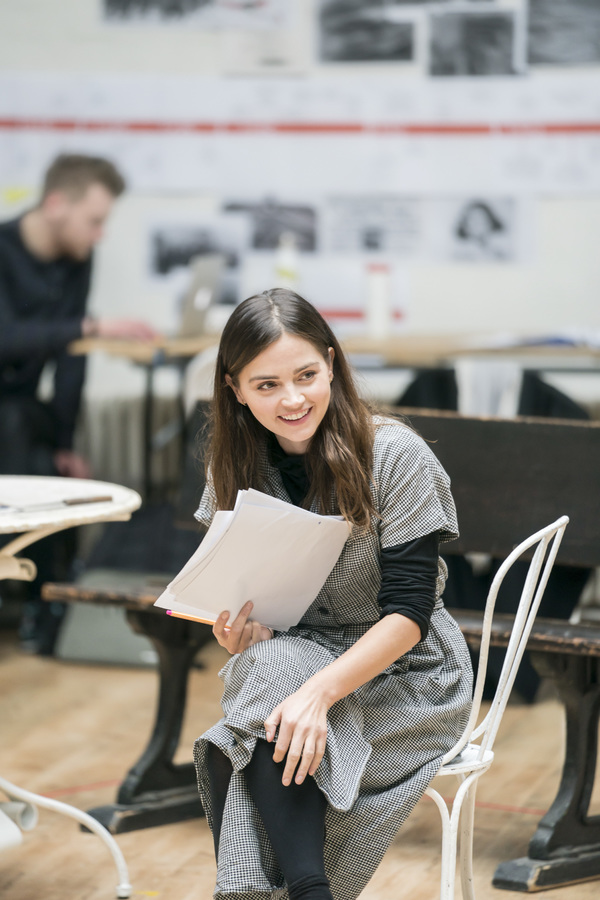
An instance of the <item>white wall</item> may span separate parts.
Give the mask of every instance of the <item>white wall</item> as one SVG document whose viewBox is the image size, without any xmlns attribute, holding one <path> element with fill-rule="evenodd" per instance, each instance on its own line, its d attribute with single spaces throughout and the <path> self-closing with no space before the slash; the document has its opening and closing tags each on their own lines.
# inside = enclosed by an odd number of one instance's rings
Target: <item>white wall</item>
<svg viewBox="0 0 600 900">
<path fill-rule="evenodd" d="M 600 255 L 597 248 L 600 231 L 600 196 L 542 197 L 536 202 L 535 247 L 530 261 L 525 264 L 415 265 L 410 267 L 410 307 L 406 327 L 408 332 L 547 332 L 571 328 L 600 330 Z M 0 3 L 0 68 L 6 70 L 73 73 L 121 72 L 218 74 L 222 68 L 224 45 L 220 33 L 170 27 L 162 29 L 105 27 L 100 20 L 100 0 L 23 0 Z M 169 320 L 169 297 L 159 290 L 151 290 L 145 277 L 145 227 L 150 214 L 215 208 L 220 198 L 209 196 L 152 196 L 129 194 L 120 200 L 98 255 L 92 305 L 97 314 L 145 315 L 160 328 Z M 294 34 L 303 56 L 309 59 L 311 1 L 302 0 Z M 92 363 L 90 386 L 123 383 L 124 371 L 111 361 L 111 375 L 107 376 L 103 362 L 97 360 Z M 412 77 L 409 68 L 367 66 L 364 71 L 390 72 L 390 77 Z M 0 210 L 3 217 L 18 212 L 24 201 L 4 198 Z M 307 76 L 318 74 L 324 68 L 309 62 Z M 349 68 L 341 65 L 336 71 L 342 79 Z"/>
</svg>

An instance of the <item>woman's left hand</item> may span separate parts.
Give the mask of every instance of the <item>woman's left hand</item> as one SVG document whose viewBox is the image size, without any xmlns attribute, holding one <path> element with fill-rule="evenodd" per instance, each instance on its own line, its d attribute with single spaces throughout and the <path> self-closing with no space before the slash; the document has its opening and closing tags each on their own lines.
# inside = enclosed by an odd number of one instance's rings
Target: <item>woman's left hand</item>
<svg viewBox="0 0 600 900">
<path fill-rule="evenodd" d="M 307 683 L 277 706 L 265 721 L 267 741 L 272 742 L 278 727 L 279 731 L 273 756 L 274 762 L 280 762 L 287 756 L 282 779 L 282 783 L 286 786 L 290 784 L 295 773 L 295 784 L 301 784 L 307 775 L 314 775 L 324 755 L 327 736 L 327 715 L 328 707 L 320 692 Z"/>
</svg>

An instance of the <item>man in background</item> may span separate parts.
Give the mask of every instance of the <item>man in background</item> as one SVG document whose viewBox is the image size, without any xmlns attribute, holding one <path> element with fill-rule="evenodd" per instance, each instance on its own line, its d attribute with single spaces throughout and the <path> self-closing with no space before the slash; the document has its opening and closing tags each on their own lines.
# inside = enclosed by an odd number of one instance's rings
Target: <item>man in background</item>
<svg viewBox="0 0 600 900">
<path fill-rule="evenodd" d="M 92 270 L 93 248 L 102 237 L 104 226 L 114 203 L 126 186 L 114 164 L 102 158 L 78 155 L 61 155 L 52 163 L 45 176 L 41 198 L 37 206 L 17 218 L 0 224 L 0 474 L 90 477 L 89 463 L 73 450 L 74 431 L 81 400 L 85 371 L 85 356 L 70 355 L 67 345 L 81 337 L 96 337 L 152 340 L 157 334 L 148 324 L 132 319 L 93 319 L 86 310 Z M 41 542 L 36 553 L 39 573 L 31 595 L 32 603 L 20 633 L 34 651 L 52 652 L 57 623 L 47 623 L 48 611 L 39 599 L 40 582 L 54 578 L 61 555 L 65 563 L 65 534 L 61 540 Z M 48 400 L 39 398 L 39 386 L 43 370 L 49 363 L 54 365 L 52 394 Z"/>
</svg>

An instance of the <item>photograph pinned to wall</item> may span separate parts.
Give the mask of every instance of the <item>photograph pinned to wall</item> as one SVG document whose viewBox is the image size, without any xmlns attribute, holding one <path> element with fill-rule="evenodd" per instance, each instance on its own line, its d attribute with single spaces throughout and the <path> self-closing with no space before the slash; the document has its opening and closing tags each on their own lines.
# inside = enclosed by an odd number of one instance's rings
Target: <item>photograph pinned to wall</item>
<svg viewBox="0 0 600 900">
<path fill-rule="evenodd" d="M 322 63 L 387 62 L 412 63 L 416 61 L 419 53 L 419 26 L 423 18 L 418 3 L 405 4 L 400 0 L 373 3 L 368 0 L 319 0 L 317 7 L 317 23 L 318 45 L 316 54 Z"/>
<path fill-rule="evenodd" d="M 508 76 L 525 74 L 527 68 L 526 53 L 526 16 L 523 0 L 472 0 L 472 2 L 449 4 L 448 9 L 435 9 L 429 17 L 428 66 L 429 74 L 435 76 Z"/>
<path fill-rule="evenodd" d="M 192 218 L 166 219 L 150 222 L 147 228 L 148 264 L 148 278 L 154 288 L 159 287 L 170 297 L 172 307 L 170 319 L 171 330 L 178 331 L 193 282 L 197 282 L 194 300 L 199 308 L 232 307 L 240 301 L 240 275 L 243 258 L 250 245 L 250 226 L 245 216 L 201 215 Z M 220 257 L 222 261 L 218 268 L 218 277 L 214 283 L 214 268 L 208 265 L 202 268 L 211 284 L 203 286 L 200 282 L 203 274 L 198 272 L 197 261 Z M 217 309 L 212 317 L 220 315 Z"/>
<path fill-rule="evenodd" d="M 572 66 L 595 64 L 600 63 L 600 3 L 596 0 L 529 0 L 528 53 L 530 65 Z"/>
<path fill-rule="evenodd" d="M 532 204 L 527 198 L 510 196 L 457 197 L 433 196 L 419 198 L 410 196 L 341 196 L 328 198 L 324 205 L 323 222 L 323 248 L 326 253 L 361 255 L 369 260 L 442 263 L 450 261 L 463 262 L 521 262 L 531 258 L 533 229 Z"/>
<path fill-rule="evenodd" d="M 102 17 L 105 23 L 113 25 L 126 24 L 158 26 L 167 25 L 179 25 L 211 29 L 282 28 L 288 23 L 288 8 L 287 0 L 100 0 Z"/>
<path fill-rule="evenodd" d="M 315 205 L 298 202 L 283 202 L 271 196 L 255 202 L 247 201 L 226 201 L 223 206 L 224 214 L 244 214 L 250 223 L 251 233 L 250 243 L 253 250 L 276 251 L 280 245 L 282 235 L 293 234 L 296 248 L 301 253 L 312 252 L 317 249 L 318 212 Z"/>
<path fill-rule="evenodd" d="M 340 196 L 328 198 L 324 205 L 323 220 L 323 248 L 326 253 L 357 253 L 390 254 L 396 257 L 415 259 L 423 254 L 423 205 L 421 199 L 414 197 L 384 196 Z"/>
<path fill-rule="evenodd" d="M 340 337 L 367 334 L 370 325 L 367 314 L 368 298 L 373 288 L 373 259 L 369 257 L 346 256 L 329 254 L 305 254 L 300 257 L 296 280 L 292 283 L 278 278 L 276 254 L 252 252 L 244 258 L 241 280 L 243 297 L 265 290 L 265 285 L 272 287 L 291 287 L 317 307 Z M 409 278 L 406 266 L 388 264 L 386 268 L 383 289 L 378 291 L 378 323 L 385 319 L 386 335 L 400 333 L 405 329 L 409 308 Z M 376 277 L 379 283 L 381 273 L 377 272 Z"/>
<path fill-rule="evenodd" d="M 220 72 L 225 75 L 252 75 L 305 74 L 308 69 L 311 56 L 310 45 L 310 33 L 303 7 L 304 0 L 285 0 L 285 18 L 280 15 L 280 24 L 262 28 L 243 28 L 237 27 L 223 28 L 220 35 L 219 54 Z"/>
<path fill-rule="evenodd" d="M 533 202 L 530 198 L 510 196 L 485 196 L 435 198 L 428 202 L 427 226 L 428 232 L 427 240 L 432 258 L 440 262 L 475 263 L 523 263 L 531 260 L 534 248 Z"/>
</svg>

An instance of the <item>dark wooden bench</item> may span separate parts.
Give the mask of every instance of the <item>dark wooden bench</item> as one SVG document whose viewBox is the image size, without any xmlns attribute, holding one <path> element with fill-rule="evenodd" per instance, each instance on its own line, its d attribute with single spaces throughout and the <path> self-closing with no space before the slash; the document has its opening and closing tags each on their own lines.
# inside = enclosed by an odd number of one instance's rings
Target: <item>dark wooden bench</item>
<svg viewBox="0 0 600 900">
<path fill-rule="evenodd" d="M 600 495 L 600 423 L 570 420 L 466 418 L 454 413 L 401 409 L 428 442 L 450 475 L 459 517 L 460 539 L 444 547 L 444 555 L 483 552 L 501 560 L 525 537 L 564 514 L 571 517 L 556 560 L 561 567 L 600 567 L 600 517 L 597 512 Z M 528 645 L 532 664 L 541 676 L 552 679 L 565 710 L 566 740 L 562 776 L 557 796 L 532 837 L 527 857 L 500 863 L 492 880 L 496 887 L 512 890 L 532 891 L 600 876 L 600 816 L 588 816 L 596 768 L 600 698 L 600 627 L 590 624 L 571 625 L 568 621 L 537 617 Z M 481 613 L 451 609 L 471 647 L 476 650 L 481 636 Z M 507 647 L 512 617 L 496 614 L 493 625 L 492 646 Z"/>
<path fill-rule="evenodd" d="M 550 679 L 564 707 L 566 722 L 565 754 L 560 784 L 554 801 L 539 823 L 529 845 L 528 856 L 500 863 L 493 877 L 493 886 L 509 890 L 533 891 L 600 877 L 600 816 L 589 816 L 589 806 L 595 779 L 600 701 L 600 626 L 589 624 L 573 624 L 560 620 L 538 618 L 534 624 L 527 646 L 532 655 L 533 663 L 541 675 Z M 481 638 L 482 614 L 450 608 L 470 646 L 478 648 Z M 492 627 L 491 646 L 504 647 L 508 646 L 513 619 L 505 615 L 495 615 Z"/>
<path fill-rule="evenodd" d="M 44 600 L 120 607 L 125 610 L 128 622 L 133 631 L 149 639 L 157 653 L 159 685 L 154 725 L 146 746 L 119 786 L 115 803 L 91 809 L 90 813 L 114 834 L 175 822 L 204 815 L 198 793 L 193 763 L 175 763 L 173 759 L 178 747 L 186 704 L 189 672 L 199 651 L 213 636 L 210 626 L 170 617 L 153 604 L 162 591 L 162 587 L 146 583 L 144 575 L 139 573 L 139 587 L 132 587 L 132 574 L 127 577 L 127 588 L 119 590 L 112 587 L 87 587 L 75 584 L 46 583 L 43 588 Z"/>
<path fill-rule="evenodd" d="M 530 419 L 503 420 L 461 417 L 455 413 L 404 410 L 450 473 L 461 529 L 461 538 L 443 549 L 451 553 L 484 552 L 503 559 L 522 539 L 565 513 L 571 519 L 557 559 L 564 566 L 591 567 L 600 566 L 600 517 L 596 514 L 600 492 L 600 423 Z M 541 821 L 529 849 L 530 857 L 500 864 L 494 879 L 495 886 L 524 891 L 600 876 L 600 822 L 586 815 L 595 771 L 600 691 L 599 667 L 600 628 L 538 619 L 529 643 L 537 670 L 554 680 L 566 713 L 567 743 L 562 781 L 555 801 Z M 209 627 L 167 617 L 151 605 L 161 590 L 142 585 L 139 590 L 122 592 L 48 583 L 44 589 L 45 600 L 122 605 L 134 630 L 149 637 L 158 651 L 160 686 L 155 726 L 147 747 L 122 782 L 115 804 L 90 811 L 113 832 L 126 831 L 202 814 L 192 764 L 175 765 L 172 760 L 178 743 L 185 703 L 188 673 L 198 650 L 211 636 Z M 478 615 L 456 610 L 455 614 L 469 642 L 475 647 L 478 639 Z M 508 622 L 499 616 L 494 626 L 494 644 L 506 646 Z"/>
</svg>

